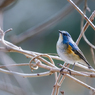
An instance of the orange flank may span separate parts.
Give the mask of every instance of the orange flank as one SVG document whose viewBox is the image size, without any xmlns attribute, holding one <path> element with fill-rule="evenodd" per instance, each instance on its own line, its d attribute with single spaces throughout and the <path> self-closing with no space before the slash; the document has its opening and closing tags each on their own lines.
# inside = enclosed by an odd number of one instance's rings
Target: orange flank
<svg viewBox="0 0 95 95">
<path fill-rule="evenodd" d="M 72 50 L 72 48 L 69 44 L 68 47 L 67 51 L 69 54 L 74 53 Z"/>
<path fill-rule="evenodd" d="M 72 51 L 72 48 L 69 44 L 68 47 L 67 51 L 70 56 L 73 55 L 75 57 L 72 59 L 76 59 L 79 60 L 80 57 L 73 52 L 75 51 Z"/>
<path fill-rule="evenodd" d="M 69 54 L 73 54 L 75 57 L 76 55 L 72 50 L 72 48 L 69 44 L 68 47 L 67 51 Z"/>
</svg>

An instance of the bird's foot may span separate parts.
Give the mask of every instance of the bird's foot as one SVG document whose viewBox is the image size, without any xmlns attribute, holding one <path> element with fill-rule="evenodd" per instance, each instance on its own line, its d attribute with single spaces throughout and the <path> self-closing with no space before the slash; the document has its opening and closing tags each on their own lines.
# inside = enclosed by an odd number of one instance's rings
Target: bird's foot
<svg viewBox="0 0 95 95">
<path fill-rule="evenodd" d="M 72 70 L 73 70 L 75 66 L 75 62 L 72 68 Z"/>
</svg>

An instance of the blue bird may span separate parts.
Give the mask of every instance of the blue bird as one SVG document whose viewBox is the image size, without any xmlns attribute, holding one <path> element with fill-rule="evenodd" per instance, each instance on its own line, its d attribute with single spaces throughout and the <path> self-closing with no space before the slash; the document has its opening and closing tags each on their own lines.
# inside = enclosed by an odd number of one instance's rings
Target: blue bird
<svg viewBox="0 0 95 95">
<path fill-rule="evenodd" d="M 58 55 L 62 58 L 64 62 L 71 64 L 75 64 L 77 62 L 81 64 L 87 65 L 89 69 L 92 69 L 91 65 L 89 64 L 82 52 L 73 40 L 71 36 L 68 32 L 64 31 L 60 31 L 59 29 L 59 38 L 57 42 L 57 47 L 56 45 Z"/>
</svg>

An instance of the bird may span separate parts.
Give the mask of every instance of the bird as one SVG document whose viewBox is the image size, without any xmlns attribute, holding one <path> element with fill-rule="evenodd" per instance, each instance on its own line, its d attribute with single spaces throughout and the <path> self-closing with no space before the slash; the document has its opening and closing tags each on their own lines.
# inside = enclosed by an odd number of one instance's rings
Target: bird
<svg viewBox="0 0 95 95">
<path fill-rule="evenodd" d="M 84 55 L 77 45 L 73 40 L 71 36 L 67 31 L 63 31 L 59 30 L 59 36 L 56 46 L 57 52 L 58 54 L 65 63 L 71 64 L 75 65 L 76 62 L 84 65 L 88 66 L 88 69 L 93 69 L 93 68 L 88 62 Z"/>
</svg>

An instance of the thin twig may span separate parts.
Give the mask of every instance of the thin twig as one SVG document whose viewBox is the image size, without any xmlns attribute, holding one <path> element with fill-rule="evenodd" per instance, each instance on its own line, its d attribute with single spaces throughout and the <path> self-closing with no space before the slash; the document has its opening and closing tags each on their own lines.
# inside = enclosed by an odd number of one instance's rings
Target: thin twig
<svg viewBox="0 0 95 95">
<path fill-rule="evenodd" d="M 85 41 L 88 45 L 94 49 L 95 49 L 95 46 L 91 43 L 89 41 L 84 34 L 83 37 Z"/>
<path fill-rule="evenodd" d="M 80 84 L 85 87 L 93 91 L 95 91 L 95 88 L 92 87 L 81 81 L 72 76 L 68 74 L 66 74 L 66 76 Z"/>
<path fill-rule="evenodd" d="M 84 72 L 80 73 L 73 70 L 73 71 L 68 72 L 69 71 L 65 69 L 61 72 L 65 74 L 70 74 L 70 72 L 71 72 L 72 75 L 82 76 L 94 78 L 95 76 L 95 74 L 94 73 L 90 73 Z M 38 77 L 37 74 L 39 73 L 33 74 L 26 74 L 15 72 L 2 69 L 0 69 L 0 73 L 1 72 L 9 74 L 14 74 L 24 77 Z M 56 72 L 60 72 L 60 69 L 54 68 L 55 67 L 46 66 L 45 64 L 41 64 L 37 63 L 39 64 L 36 66 L 38 66 L 45 69 L 50 70 L 51 73 L 50 74 Z M 44 75 L 39 74 L 39 75 L 44 76 L 45 74 L 43 72 L 42 74 Z M 49 73 L 47 74 L 48 76 L 49 74 Z M 34 63 L 34 65 L 35 65 L 35 64 Z M 6 64 L 6 66 L 7 66 L 7 65 Z M 12 66 L 13 66 L 13 65 L 12 64 Z M 58 80 L 59 80 L 59 79 L 58 78 Z"/>
<path fill-rule="evenodd" d="M 85 1 L 84 4 L 83 13 L 86 14 L 87 4 L 87 0 L 83 0 Z M 81 32 L 84 25 L 84 17 L 82 15 L 81 22 Z"/>
<path fill-rule="evenodd" d="M 59 74 L 56 81 L 55 82 L 55 86 L 54 84 L 53 89 L 51 95 L 54 95 L 56 90 L 57 85 L 58 87 L 58 82 L 61 76 L 60 72 Z"/>
<path fill-rule="evenodd" d="M 82 29 L 80 34 L 76 42 L 76 43 L 78 46 L 79 42 L 87 28 L 88 28 L 89 24 L 87 21 L 83 28 L 80 29 Z M 94 10 L 89 18 L 89 20 L 93 21 L 95 16 L 95 12 Z M 93 47 L 94 47 L 94 46 L 93 45 Z"/>
<path fill-rule="evenodd" d="M 59 82 L 59 86 L 57 86 L 57 90 L 56 93 L 60 92 L 59 91 L 60 86 L 61 87 L 63 80 L 64 82 L 65 77 L 66 77 L 64 73 L 61 75 L 63 75 Z M 69 68 L 70 64 L 66 64 L 66 63 L 62 66 L 66 66 L 64 67 Z M 61 73 L 60 72 L 60 74 L 61 74 Z"/>
<path fill-rule="evenodd" d="M 5 33 L 6 33 L 13 30 L 11 27 L 10 29 L 6 30 Z"/>
<path fill-rule="evenodd" d="M 0 65 L 0 68 L 12 67 L 17 66 L 29 66 L 29 63 L 20 63 L 16 64 L 6 65 Z"/>
<path fill-rule="evenodd" d="M 95 31 L 95 26 L 94 25 L 88 18 L 79 8 L 79 6 L 78 8 L 72 0 L 66 0 L 73 5 L 73 6 L 84 18 L 91 26 Z"/>
<path fill-rule="evenodd" d="M 63 76 L 61 75 L 61 73 L 59 73 L 57 81 L 55 82 L 55 85 L 53 89 L 53 92 L 55 92 L 56 93 L 56 95 L 58 95 L 60 86 L 61 86 L 64 79 L 65 79 L 65 74 Z M 67 65 L 65 62 L 63 66 L 68 67 L 71 66 L 69 64 Z M 52 95 L 54 95 L 53 93 Z M 62 77 L 61 77 L 62 76 Z M 56 92 L 55 91 L 56 91 Z"/>
<path fill-rule="evenodd" d="M 83 74 L 81 75 L 87 76 L 89 75 L 86 75 L 80 72 L 75 71 L 69 68 L 64 66 L 61 64 L 60 65 L 61 67 L 68 70 L 71 76 L 73 71 L 73 73 L 76 73 L 80 75 Z M 65 74 L 63 73 L 61 72 L 61 74 Z M 70 66 L 70 65 L 69 64 L 69 66 Z"/>
<path fill-rule="evenodd" d="M 43 57 L 41 56 L 46 57 L 50 60 L 51 64 L 53 64 L 55 66 L 53 59 L 48 55 L 46 54 L 42 54 L 40 55 L 39 55 L 33 58 L 32 59 L 30 62 L 30 68 L 35 70 L 35 69 L 39 69 L 37 68 L 32 68 L 34 67 L 31 68 L 31 62 L 36 58 Z M 57 72 L 55 72 L 55 82 L 57 79 Z M 52 66 L 49 64 L 48 64 L 48 65 Z"/>
</svg>

